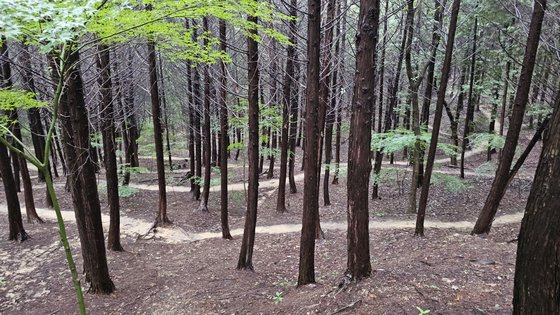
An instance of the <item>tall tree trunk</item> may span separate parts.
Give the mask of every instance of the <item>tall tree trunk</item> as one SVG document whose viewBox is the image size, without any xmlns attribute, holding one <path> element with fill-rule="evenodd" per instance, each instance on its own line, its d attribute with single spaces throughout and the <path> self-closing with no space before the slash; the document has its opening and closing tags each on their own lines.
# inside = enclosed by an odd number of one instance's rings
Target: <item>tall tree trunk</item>
<svg viewBox="0 0 560 315">
<path fill-rule="evenodd" d="M 255 232 L 257 216 L 259 175 L 258 171 L 259 163 L 259 96 L 258 43 L 253 37 L 247 36 L 248 76 L 249 83 L 248 90 L 248 111 L 249 121 L 248 158 L 249 162 L 248 177 L 248 189 L 247 208 L 242 243 L 238 263 L 236 269 L 253 270 L 252 258 L 255 236 Z M 248 23 L 258 24 L 258 17 L 251 16 L 247 16 Z M 250 29 L 250 34 L 257 35 L 256 27 Z"/>
<path fill-rule="evenodd" d="M 163 138 L 161 107 L 159 93 L 158 84 L 157 65 L 155 44 L 153 41 L 149 41 L 147 45 L 148 49 L 148 59 L 149 75 L 151 102 L 151 106 L 154 134 L 154 140 L 156 155 L 156 163 L 158 182 L 159 199 L 157 216 L 155 222 L 155 226 L 164 226 L 172 223 L 167 216 L 167 199 L 166 190 L 165 167 L 164 157 Z"/>
<path fill-rule="evenodd" d="M 120 209 L 118 189 L 119 189 L 116 154 L 114 116 L 114 110 L 110 64 L 110 56 L 109 47 L 102 44 L 98 44 L 98 52 L 97 65 L 99 73 L 99 80 L 101 99 L 100 104 L 101 124 L 105 162 L 105 168 L 107 187 L 107 198 L 109 206 L 110 220 L 108 239 L 108 249 L 116 251 L 123 251 L 120 241 Z"/>
<path fill-rule="evenodd" d="M 371 265 L 369 247 L 369 180 L 371 169 L 370 155 L 371 151 L 371 141 L 372 117 L 375 101 L 375 85 L 378 33 L 380 4 L 380 0 L 360 0 L 360 7 L 358 31 L 356 37 L 356 69 L 349 141 L 348 170 L 348 175 L 351 180 L 347 181 L 348 196 L 347 215 L 348 226 L 347 233 L 348 252 L 347 257 L 347 275 L 351 280 L 356 281 L 371 275 Z"/>
<path fill-rule="evenodd" d="M 532 79 L 535 62 L 539 44 L 543 18 L 546 6 L 546 0 L 535 0 L 534 6 L 525 53 L 518 84 L 515 98 L 513 111 L 502 154 L 491 189 L 471 234 L 476 234 L 489 233 L 493 219 L 497 211 L 498 207 L 507 187 L 507 179 L 516 149 L 523 120 L 525 109 L 528 101 L 529 91 Z"/>
<path fill-rule="evenodd" d="M 501 108 L 500 116 L 500 120 L 499 135 L 503 137 L 504 131 L 505 118 L 506 116 L 508 95 L 510 74 L 511 60 L 508 59 L 504 66 L 503 77 L 504 75 L 503 82 L 504 80 L 503 86 Z M 502 159 L 501 158 L 502 149 L 499 149 L 498 154 L 498 160 Z"/>
<path fill-rule="evenodd" d="M 431 178 L 439 136 L 442 115 L 451 67 L 457 23 L 458 15 L 460 7 L 460 0 L 454 0 L 452 5 L 447 44 L 441 78 L 436 105 L 436 110 L 434 116 L 433 129 L 428 154 L 424 178 L 424 183 L 422 186 L 415 231 L 415 235 L 424 236 L 424 220 L 428 199 Z"/>
<path fill-rule="evenodd" d="M 403 26 L 403 33 L 399 53 L 396 71 L 393 81 L 389 89 L 389 101 L 388 106 L 385 112 L 383 133 L 389 132 L 393 128 L 393 124 L 397 124 L 395 117 L 395 109 L 397 104 L 399 84 L 400 78 L 408 35 L 407 37 L 408 28 Z M 382 152 L 376 155 L 374 167 L 374 175 L 378 178 L 380 174 L 384 154 Z M 375 199 L 379 198 L 379 182 L 374 180 L 372 197 Z"/>
<path fill-rule="evenodd" d="M 10 158 L 8 151 L 4 144 L 0 143 L 0 175 L 2 179 L 8 211 L 9 234 L 8 237 L 9 240 L 17 240 L 22 242 L 28 239 L 28 235 L 25 231 L 22 219 L 20 205 L 15 183 L 14 176 L 11 165 Z M 0 88 L 4 89 L 11 88 L 12 84 L 11 77 L 11 71 L 9 61 L 7 46 L 5 38 L 0 38 Z M 2 116 L 8 113 L 2 112 Z"/>
<path fill-rule="evenodd" d="M 290 153 L 288 159 L 288 175 L 289 179 L 290 193 L 294 194 L 297 193 L 297 187 L 295 181 L 295 163 L 297 135 L 298 120 L 299 110 L 299 79 L 300 69 L 299 64 L 296 63 L 294 66 L 293 90 L 291 94 L 290 107 L 290 125 L 288 147 Z M 291 16 L 297 17 L 297 11 L 296 14 Z M 300 119 L 301 122 L 304 119 Z"/>
<path fill-rule="evenodd" d="M 560 181 L 556 180 L 560 177 L 560 92 L 557 99 L 555 112 L 545 139 L 536 173 L 527 204 L 519 235 L 515 273 L 513 299 L 513 314 L 560 314 L 560 235 L 560 210 Z M 543 12 L 547 0 L 535 0 L 535 7 L 542 6 Z"/>
<path fill-rule="evenodd" d="M 79 68 L 79 53 L 75 51 L 70 54 L 67 62 L 72 65 L 67 75 L 68 77 L 64 96 L 60 103 L 60 121 L 64 134 L 65 151 L 68 164 L 68 175 L 80 240 L 86 280 L 91 283 L 90 292 L 108 294 L 114 290 L 114 285 L 109 275 L 106 256 L 100 207 L 96 177 L 96 167 L 91 157 L 90 130 L 88 120 L 88 113 L 85 104 L 83 83 Z"/>
<path fill-rule="evenodd" d="M 211 86 L 210 69 L 210 65 L 206 64 L 204 67 L 204 101 L 203 99 L 204 107 L 202 112 L 203 114 L 203 123 L 202 127 L 203 135 L 203 161 L 205 168 L 203 182 L 203 189 L 199 206 L 197 211 L 208 212 L 208 203 L 210 186 L 211 170 L 212 167 L 211 162 L 211 142 L 210 119 Z M 208 17 L 203 17 L 203 32 L 209 32 Z M 209 41 L 205 36 L 203 43 L 205 47 L 209 45 Z"/>
<path fill-rule="evenodd" d="M 220 119 L 220 159 L 221 189 L 220 193 L 221 213 L 221 221 L 222 237 L 225 239 L 232 239 L 229 228 L 228 217 L 228 147 L 228 143 L 227 139 L 228 131 L 228 119 L 227 96 L 227 75 L 225 62 L 222 60 L 220 63 L 220 95 L 219 99 L 220 103 L 219 109 Z M 219 23 L 220 50 L 225 53 L 227 49 L 227 32 L 225 20 L 220 20 Z"/>
<path fill-rule="evenodd" d="M 0 144 L 0 169 L 8 211 L 9 234 L 8 235 L 9 240 L 25 241 L 29 237 L 24 228 L 21 213 L 20 205 L 17 192 L 15 188 L 14 178 L 11 167 L 10 160 L 6 147 L 2 144 Z"/>
<path fill-rule="evenodd" d="M 435 65 L 439 43 L 441 38 L 439 30 L 442 25 L 443 13 L 447 0 L 434 0 L 435 9 L 434 18 L 434 22 L 432 33 L 432 38 L 431 47 L 432 49 L 428 65 L 426 82 L 425 87 L 422 106 L 420 124 L 427 131 L 429 130 L 428 125 L 429 124 L 430 108 L 434 86 L 434 79 Z M 421 186 L 424 181 L 424 158 L 425 152 L 421 149 L 420 156 L 418 178 L 418 185 Z"/>
<path fill-rule="evenodd" d="M 331 95 L 330 91 L 334 84 L 331 80 L 333 75 L 332 70 L 332 50 L 335 25 L 333 24 L 336 12 L 336 0 L 329 0 L 327 8 L 327 18 L 325 22 L 326 29 L 324 36 L 325 45 L 324 46 L 322 68 L 322 74 L 320 77 L 320 89 L 319 126 L 321 133 L 319 141 L 321 149 L 324 143 L 325 165 L 325 171 L 323 183 L 323 199 L 325 207 L 330 205 L 329 189 L 330 179 L 330 164 L 332 157 L 332 135 L 334 119 L 334 108 L 332 108 L 330 99 Z M 321 166 L 321 151 L 319 155 L 318 167 L 320 172 Z M 319 230 L 321 226 L 317 223 Z M 317 231 L 319 237 L 321 232 Z M 320 181 L 320 173 L 319 178 Z"/>
<path fill-rule="evenodd" d="M 283 85 L 282 112 L 282 125 L 280 151 L 280 168 L 277 204 L 276 211 L 282 213 L 287 211 L 285 199 L 286 191 L 286 181 L 288 164 L 288 154 L 293 155 L 295 152 L 288 152 L 289 148 L 289 143 L 292 137 L 290 133 L 291 126 L 294 122 L 290 120 L 290 114 L 293 107 L 292 90 L 293 81 L 295 77 L 294 63 L 296 48 L 294 45 L 288 45 L 286 49 L 287 53 L 286 66 Z M 289 23 L 290 39 L 292 43 L 296 43 L 297 19 L 297 0 L 291 0 L 290 5 L 290 14 L 292 18 Z M 295 135 L 293 135 L 294 141 L 295 139 Z M 290 166 L 294 166 L 292 162 Z"/>
<path fill-rule="evenodd" d="M 161 54 L 158 54 L 159 68 L 159 74 L 161 89 L 160 87 L 161 99 L 161 103 L 163 107 L 163 125 L 165 131 L 166 143 L 166 150 L 168 155 L 168 159 L 169 167 L 171 171 L 173 170 L 172 155 L 170 141 L 170 133 L 168 117 L 167 101 L 165 93 L 164 77 L 163 68 L 163 64 Z"/>
<path fill-rule="evenodd" d="M 314 261 L 316 230 L 316 225 L 319 215 L 319 171 L 318 162 L 320 130 L 319 119 L 319 101 L 320 85 L 319 81 L 320 63 L 320 59 L 321 0 L 308 0 L 308 11 L 307 54 L 308 61 L 307 66 L 306 112 L 305 145 L 304 160 L 306 161 L 304 171 L 304 184 L 302 230 L 301 234 L 298 285 L 300 286 L 315 282 Z"/>
<path fill-rule="evenodd" d="M 35 221 L 41 223 L 45 222 L 37 215 L 33 194 L 33 189 L 27 165 L 27 162 L 23 156 L 14 153 L 10 155 L 14 161 L 17 161 L 18 169 L 14 168 L 14 179 L 19 179 L 19 175 L 15 172 L 20 171 L 24 189 L 24 198 L 28 223 Z M 4 40 L 0 47 L 1 79 L 0 88 L 12 88 L 11 74 L 11 70 L 6 42 Z M 13 139 L 13 146 L 23 152 L 23 147 L 19 144 L 23 142 L 21 131 L 21 125 L 19 119 L 17 110 L 15 109 L 8 112 L 8 117 L 11 123 L 9 127 L 16 139 Z M 27 88 L 30 92 L 35 90 L 29 88 L 30 79 L 26 76 L 32 70 L 28 69 L 25 69 L 24 81 L 28 84 Z M 41 161 L 44 154 L 39 157 Z M 38 132 L 41 134 L 42 130 Z"/>
<path fill-rule="evenodd" d="M 195 185 L 193 193 L 194 200 L 199 200 L 201 195 L 200 186 L 200 182 L 202 174 L 202 152 L 201 121 L 202 103 L 202 99 L 200 81 L 200 73 L 198 67 L 194 69 L 193 82 L 193 92 L 194 104 L 193 102 L 194 110 L 193 108 L 194 123 L 191 130 L 194 132 L 195 152 L 195 157 L 196 163 L 195 167 L 194 180 Z M 193 41 L 198 42 L 196 27 L 193 31 Z"/>
<path fill-rule="evenodd" d="M 478 17 L 475 17 L 473 33 L 473 42 L 471 58 L 469 86 L 468 100 L 467 105 L 467 109 L 462 142 L 461 156 L 460 171 L 460 177 L 465 178 L 464 170 L 465 168 L 465 155 L 466 151 L 469 146 L 469 136 L 471 132 L 472 126 L 474 122 L 474 109 L 475 111 L 474 103 L 473 94 L 476 60 L 477 51 Z"/>
<path fill-rule="evenodd" d="M 41 162 L 44 156 L 45 138 L 45 133 L 41 118 L 40 109 L 36 108 L 28 109 L 28 118 L 35 155 Z M 30 54 L 27 45 L 23 44 L 20 53 L 20 60 L 22 67 L 21 76 L 26 90 L 35 93 L 36 89 L 34 80 Z M 40 181 L 44 181 L 44 177 L 40 171 L 38 174 Z"/>
</svg>

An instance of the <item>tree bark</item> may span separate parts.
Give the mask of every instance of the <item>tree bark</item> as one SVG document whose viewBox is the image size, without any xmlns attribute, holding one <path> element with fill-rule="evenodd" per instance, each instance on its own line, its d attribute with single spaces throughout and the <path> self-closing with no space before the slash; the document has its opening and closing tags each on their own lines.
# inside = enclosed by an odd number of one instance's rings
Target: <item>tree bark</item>
<svg viewBox="0 0 560 315">
<path fill-rule="evenodd" d="M 205 167 L 203 181 L 203 188 L 199 206 L 197 211 L 204 212 L 208 212 L 208 203 L 210 186 L 211 170 L 211 141 L 210 118 L 211 87 L 210 69 L 210 65 L 206 64 L 204 66 L 204 100 L 203 98 L 204 107 L 202 112 L 203 118 L 202 133 L 203 139 L 203 163 Z M 209 32 L 208 17 L 203 17 L 203 32 Z M 210 43 L 206 37 L 202 40 L 205 47 Z"/>
<path fill-rule="evenodd" d="M 408 35 L 407 37 L 408 28 L 403 26 L 403 32 L 395 76 L 394 75 L 393 81 L 389 89 L 389 101 L 388 106 L 385 112 L 384 121 L 384 127 L 383 131 L 386 133 L 392 129 L 394 122 L 396 125 L 394 110 L 397 104 L 399 84 L 400 78 Z M 381 170 L 384 154 L 381 152 L 375 156 L 374 173 L 376 177 L 379 177 Z M 379 184 L 377 180 L 373 184 L 373 190 L 372 195 L 373 199 L 379 199 Z"/>
<path fill-rule="evenodd" d="M 491 225 L 507 186 L 507 178 L 515 153 L 523 120 L 525 109 L 528 101 L 529 91 L 532 79 L 535 62 L 539 44 L 543 18 L 546 6 L 546 0 L 535 0 L 534 8 L 531 20 L 525 53 L 518 84 L 515 98 L 513 111 L 502 154 L 491 189 L 471 234 L 478 234 L 489 233 Z"/>
<path fill-rule="evenodd" d="M 469 140 L 468 138 L 470 134 L 474 120 L 474 97 L 473 92 L 475 72 L 477 50 L 478 18 L 479 17 L 475 17 L 473 33 L 473 42 L 471 59 L 470 72 L 468 100 L 467 105 L 467 109 L 462 142 L 461 156 L 460 171 L 460 177 L 465 178 L 464 170 L 465 168 L 465 155 L 466 151 L 469 146 Z"/>
<path fill-rule="evenodd" d="M 219 110 L 220 118 L 220 159 L 221 189 L 220 193 L 221 215 L 221 220 L 222 238 L 227 239 L 232 239 L 229 228 L 228 217 L 228 155 L 227 150 L 228 144 L 227 138 L 228 132 L 228 119 L 227 96 L 227 77 L 225 61 L 220 61 L 220 98 L 219 96 L 220 106 Z M 220 49 L 222 52 L 226 53 L 227 47 L 227 32 L 225 20 L 220 20 L 219 25 Z"/>
<path fill-rule="evenodd" d="M 513 314 L 560 314 L 560 228 L 560 210 L 560 181 L 556 180 L 560 177 L 560 93 L 557 99 L 555 112 L 551 121 L 550 128 L 545 139 L 535 177 L 528 200 L 518 239 L 513 298 Z M 542 7 L 543 12 L 546 5 L 546 0 L 535 0 L 535 7 Z"/>
<path fill-rule="evenodd" d="M 248 187 L 247 208 L 242 243 L 238 262 L 237 269 L 254 270 L 252 261 L 257 215 L 259 169 L 259 94 L 258 43 L 250 35 L 247 39 L 248 75 L 249 82 L 248 91 L 248 113 L 249 119 L 248 160 Z M 259 23 L 257 17 L 251 16 L 247 17 L 248 22 L 256 24 Z M 257 35 L 256 27 L 249 30 L 250 34 Z"/>
<path fill-rule="evenodd" d="M 89 291 L 93 293 L 110 294 L 114 289 L 114 285 L 109 275 L 106 256 L 100 206 L 96 178 L 96 168 L 91 156 L 90 133 L 88 114 L 85 104 L 83 83 L 79 68 L 79 52 L 73 51 L 67 61 L 71 66 L 69 73 L 64 96 L 60 103 L 60 121 L 64 134 L 65 149 L 68 165 L 68 175 L 80 240 L 86 280 L 91 284 Z"/>
<path fill-rule="evenodd" d="M 290 152 L 292 139 L 295 145 L 295 134 L 290 134 L 295 131 L 290 128 L 294 123 L 291 119 L 291 112 L 293 116 L 293 108 L 295 104 L 293 104 L 292 89 L 294 78 L 295 78 L 294 63 L 296 48 L 293 44 L 286 47 L 287 55 L 285 73 L 283 85 L 282 112 L 282 118 L 283 118 L 281 134 L 280 155 L 280 165 L 279 184 L 276 211 L 282 213 L 287 211 L 285 198 L 286 192 L 286 180 L 288 168 L 288 155 L 294 155 L 295 152 Z M 290 15 L 292 18 L 289 23 L 290 35 L 290 42 L 294 43 L 297 42 L 296 36 L 297 28 L 297 0 L 291 0 L 290 5 Z M 293 168 L 293 158 L 290 158 L 290 167 Z M 293 171 L 291 168 L 290 175 L 293 176 Z M 297 124 L 297 115 L 295 122 Z M 296 108 L 296 116 L 297 114 L 297 106 Z"/>
<path fill-rule="evenodd" d="M 436 110 L 434 116 L 433 129 L 427 159 L 424 177 L 424 183 L 421 190 L 416 224 L 415 235 L 424 236 L 424 220 L 428 199 L 430 184 L 439 136 L 442 115 L 450 73 L 456 32 L 458 15 L 460 8 L 460 0 L 454 0 L 452 6 L 446 50 L 436 105 Z"/>
<path fill-rule="evenodd" d="M 348 198 L 347 207 L 347 219 L 348 223 L 347 236 L 347 269 L 346 274 L 351 280 L 356 281 L 371 275 L 371 265 L 369 247 L 369 180 L 371 169 L 370 155 L 371 151 L 371 141 L 372 117 L 375 103 L 375 85 L 378 33 L 380 6 L 380 0 L 360 0 L 360 7 L 358 31 L 356 37 L 356 69 L 349 141 L 348 170 L 348 175 L 351 180 L 347 181 Z"/>
<path fill-rule="evenodd" d="M 152 117 L 154 132 L 154 140 L 156 155 L 156 163 L 158 182 L 159 199 L 158 206 L 158 211 L 154 226 L 164 226 L 172 223 L 167 216 L 167 199 L 166 190 L 165 167 L 164 157 L 163 138 L 161 107 L 159 93 L 158 84 L 157 65 L 155 43 L 152 41 L 148 41 L 148 59 L 151 105 Z"/>
<path fill-rule="evenodd" d="M 100 43 L 97 48 L 98 52 L 97 65 L 99 73 L 99 81 L 101 98 L 99 110 L 101 114 L 101 125 L 103 140 L 103 146 L 105 161 L 105 168 L 107 187 L 107 200 L 109 205 L 110 221 L 108 237 L 108 249 L 115 251 L 123 251 L 120 241 L 120 209 L 118 189 L 119 189 L 116 154 L 114 116 L 114 111 L 111 76 L 109 47 Z"/>
</svg>

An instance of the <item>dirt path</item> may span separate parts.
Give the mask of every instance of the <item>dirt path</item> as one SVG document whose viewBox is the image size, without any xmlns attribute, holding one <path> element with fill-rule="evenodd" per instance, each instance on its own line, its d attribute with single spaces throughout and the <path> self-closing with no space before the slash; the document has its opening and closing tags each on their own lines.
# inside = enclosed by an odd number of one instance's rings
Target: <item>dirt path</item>
<svg viewBox="0 0 560 315">
<path fill-rule="evenodd" d="M 215 232 L 189 233 L 179 226 L 175 225 L 170 227 L 163 228 L 159 228 L 154 232 L 149 232 L 154 222 L 148 222 L 144 220 L 136 219 L 121 215 L 120 219 L 122 235 L 134 238 L 143 237 L 160 240 L 164 242 L 173 244 L 218 238 L 221 238 L 221 232 Z M 369 225 L 371 230 L 413 229 L 415 226 L 415 220 L 372 220 Z M 279 234 L 296 233 L 301 231 L 301 224 L 275 224 L 277 225 L 259 226 L 256 227 L 256 234 Z M 473 228 L 475 222 L 465 221 L 445 222 L 433 220 L 426 220 L 425 225 L 426 228 L 444 229 L 456 229 L 460 230 Z M 502 225 L 516 223 L 520 222 L 523 217 L 523 211 L 518 213 L 503 215 L 496 218 L 493 225 Z M 322 228 L 326 230 L 337 230 L 342 231 L 347 229 L 347 222 L 321 222 Z M 44 219 L 51 221 L 56 221 L 55 211 L 51 209 L 37 208 L 37 213 Z M 63 210 L 62 215 L 65 222 L 75 222 L 74 211 Z M 107 233 L 109 222 L 109 216 L 102 213 L 103 228 Z M 231 230 L 231 236 L 241 236 L 243 233 L 243 228 L 235 228 Z M 0 212 L 7 213 L 7 205 L 0 205 Z"/>
</svg>

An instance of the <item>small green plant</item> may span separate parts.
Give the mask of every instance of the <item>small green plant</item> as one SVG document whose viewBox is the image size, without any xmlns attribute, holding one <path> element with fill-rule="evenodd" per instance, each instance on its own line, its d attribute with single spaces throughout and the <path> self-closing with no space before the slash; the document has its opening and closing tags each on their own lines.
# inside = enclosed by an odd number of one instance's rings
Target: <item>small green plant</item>
<svg viewBox="0 0 560 315">
<path fill-rule="evenodd" d="M 133 196 L 137 194 L 139 190 L 137 188 L 126 185 L 121 185 L 123 186 L 119 186 L 119 192 L 118 190 L 119 197 L 124 198 L 132 197 Z"/>
<path fill-rule="evenodd" d="M 417 306 L 416 305 L 416 309 L 419 311 L 418 315 L 423 315 L 428 314 L 432 311 L 428 310 L 423 310 L 421 307 Z"/>
<path fill-rule="evenodd" d="M 276 292 L 274 296 L 272 297 L 272 301 L 273 300 L 275 304 L 280 304 L 283 300 L 284 296 L 283 298 L 283 292 Z"/>
</svg>

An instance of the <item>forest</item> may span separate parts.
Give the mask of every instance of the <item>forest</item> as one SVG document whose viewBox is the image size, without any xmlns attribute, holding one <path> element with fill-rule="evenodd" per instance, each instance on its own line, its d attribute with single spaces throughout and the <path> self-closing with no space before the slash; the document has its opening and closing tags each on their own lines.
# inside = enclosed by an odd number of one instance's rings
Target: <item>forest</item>
<svg viewBox="0 0 560 315">
<path fill-rule="evenodd" d="M 560 314 L 560 2 L 544 0 L 0 0 L 0 298 L 1 314 Z"/>
</svg>

